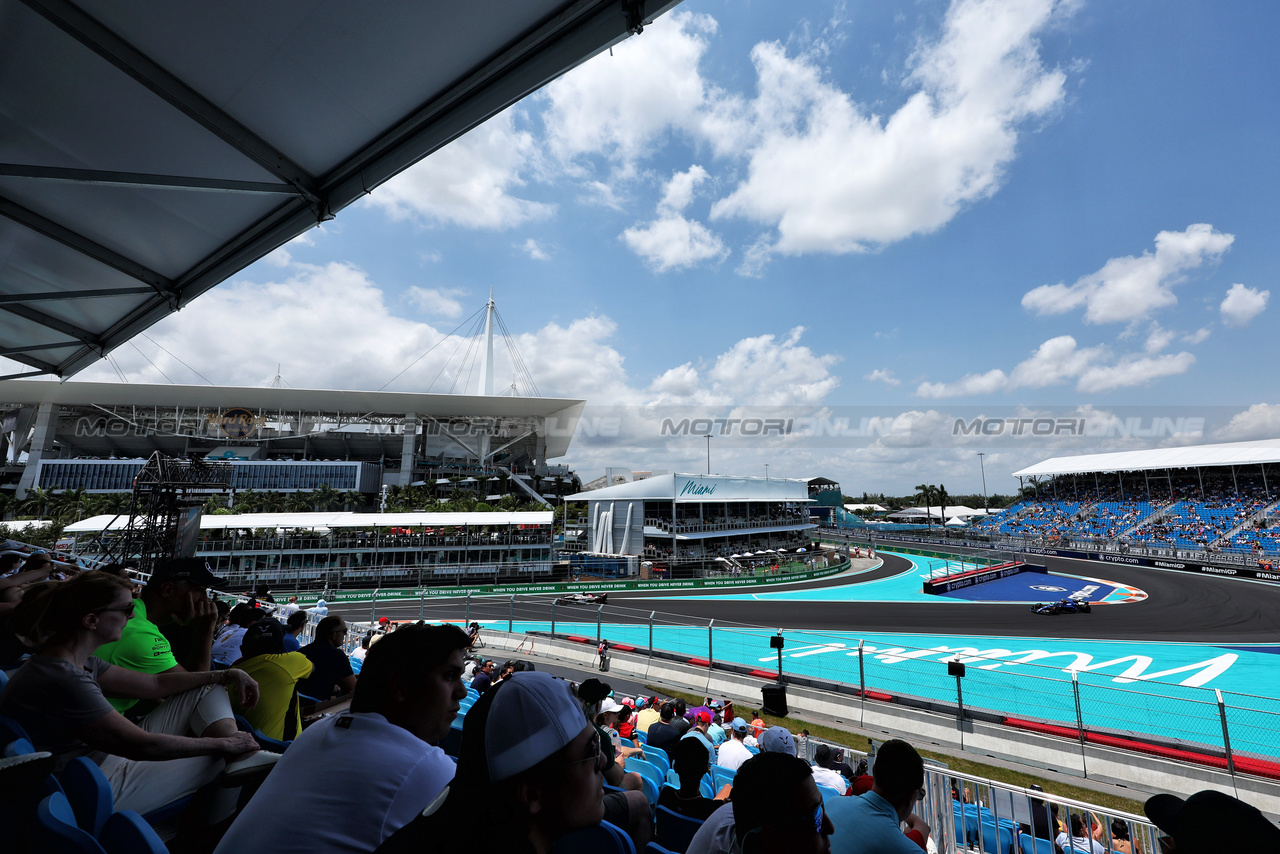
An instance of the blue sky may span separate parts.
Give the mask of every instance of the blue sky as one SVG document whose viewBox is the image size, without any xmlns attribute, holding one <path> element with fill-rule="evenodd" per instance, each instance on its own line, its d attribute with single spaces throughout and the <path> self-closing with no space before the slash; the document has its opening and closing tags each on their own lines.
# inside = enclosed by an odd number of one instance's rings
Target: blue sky
<svg viewBox="0 0 1280 854">
<path fill-rule="evenodd" d="M 490 289 L 541 392 L 639 412 L 738 413 L 771 406 L 799 413 L 896 414 L 907 423 L 948 423 L 954 413 L 1161 413 L 1212 412 L 1203 432 L 1154 440 L 1113 438 L 985 447 L 989 486 L 1010 491 L 1010 471 L 1058 452 L 1273 437 L 1280 433 L 1272 365 L 1277 335 L 1271 296 L 1280 252 L 1278 57 L 1269 42 L 1280 29 L 1280 7 L 1269 3 L 1055 2 L 1051 0 L 926 0 L 912 4 L 685 0 L 675 11 L 432 156 L 113 354 L 121 374 L 136 381 L 202 382 L 182 361 L 217 383 L 266 384 L 277 371 L 294 387 L 378 388 L 481 307 Z M 832 476 L 850 492 L 904 492 L 924 479 L 960 492 L 980 489 L 975 446 L 938 439 L 809 443 L 736 441 L 715 442 L 713 468 L 728 473 Z M 566 460 L 589 479 L 608 465 L 698 472 L 706 463 L 702 441 L 626 441 L 578 441 Z M 444 345 L 391 385 L 391 389 L 446 391 L 452 376 Z M 261 342 L 254 357 L 226 355 L 225 329 Z M 100 363 L 80 378 L 118 379 L 116 367 Z"/>
</svg>

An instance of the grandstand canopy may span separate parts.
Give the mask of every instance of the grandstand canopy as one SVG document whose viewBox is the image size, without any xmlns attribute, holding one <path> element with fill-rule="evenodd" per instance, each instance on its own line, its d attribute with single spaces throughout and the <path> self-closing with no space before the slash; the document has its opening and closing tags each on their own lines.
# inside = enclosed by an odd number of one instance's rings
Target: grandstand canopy
<svg viewBox="0 0 1280 854">
<path fill-rule="evenodd" d="M 803 480 L 755 477 L 736 477 L 717 475 L 664 474 L 572 495 L 565 500 L 576 501 L 610 501 L 635 500 L 664 501 L 675 500 L 682 503 L 763 502 L 778 502 L 813 503 L 808 496 L 807 482 Z"/>
<path fill-rule="evenodd" d="M 280 245 L 333 216 L 390 178 L 586 59 L 627 37 L 680 0 L 487 0 L 481 3 L 411 0 L 348 3 L 295 0 L 285 3 L 77 0 L 0 0 L 0 283 L 0 354 L 30 366 L 35 374 L 72 375 Z"/>
<path fill-rule="evenodd" d="M 1014 477 L 1032 477 L 1092 473 L 1257 465 L 1280 462 L 1280 439 L 1255 441 L 1071 456 L 1053 458 L 1013 473 Z"/>
<path fill-rule="evenodd" d="M 241 529 L 312 529 L 398 527 L 402 528 L 483 526 L 488 525 L 552 525 L 553 511 L 528 512 L 430 512 L 362 513 L 340 512 L 229 514 L 210 514 L 202 516 L 200 530 Z M 63 529 L 67 533 L 84 533 L 128 528 L 129 516 L 121 514 L 107 514 L 91 517 L 68 525 Z"/>
</svg>

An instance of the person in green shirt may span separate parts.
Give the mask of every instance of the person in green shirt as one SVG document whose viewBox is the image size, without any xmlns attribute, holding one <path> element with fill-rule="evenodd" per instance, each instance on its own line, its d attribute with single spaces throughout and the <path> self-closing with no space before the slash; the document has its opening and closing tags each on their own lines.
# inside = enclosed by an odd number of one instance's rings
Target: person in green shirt
<svg viewBox="0 0 1280 854">
<path fill-rule="evenodd" d="M 207 588 L 223 585 L 226 579 L 215 577 L 204 561 L 197 558 L 178 558 L 158 568 L 134 603 L 133 618 L 128 621 L 118 641 L 102 645 L 94 654 L 104 662 L 143 673 L 198 672 L 211 671 L 211 649 L 218 613 L 213 601 L 208 595 Z M 190 648 L 181 652 L 180 660 L 160 628 L 170 625 L 185 626 L 191 634 Z M 114 709 L 123 713 L 135 705 L 138 700 L 107 698 Z"/>
</svg>

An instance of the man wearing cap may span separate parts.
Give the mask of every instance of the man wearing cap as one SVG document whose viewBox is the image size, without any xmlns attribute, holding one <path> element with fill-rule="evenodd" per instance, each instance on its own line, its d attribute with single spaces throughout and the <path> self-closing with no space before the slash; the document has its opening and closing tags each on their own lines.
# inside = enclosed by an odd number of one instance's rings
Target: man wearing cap
<svg viewBox="0 0 1280 854">
<path fill-rule="evenodd" d="M 246 718 L 252 726 L 270 738 L 283 741 L 292 741 L 301 731 L 300 703 L 296 688 L 298 681 L 310 675 L 314 666 L 301 652 L 285 652 L 284 641 L 287 635 L 285 627 L 273 618 L 267 617 L 256 622 L 246 631 L 241 646 L 243 656 L 234 667 L 250 675 L 259 685 L 259 700 L 255 707 L 248 709 L 233 699 L 233 710 Z"/>
<path fill-rule="evenodd" d="M 310 854 L 314 852 L 370 852 L 435 801 L 454 776 L 456 765 L 436 744 L 447 734 L 467 692 L 461 677 L 467 634 L 454 625 L 404 627 L 373 646 L 367 656 L 348 712 L 322 719 L 300 734 L 221 840 L 215 854 L 267 851 L 277 854 Z M 281 814 L 292 807 L 296 810 L 286 820 Z"/>
<path fill-rule="evenodd" d="M 735 777 L 731 802 L 715 811 L 696 833 L 686 850 L 686 854 L 719 854 L 730 851 L 740 854 L 826 854 L 831 846 L 830 839 L 837 831 L 826 815 L 823 800 L 804 761 L 785 753 L 762 753 L 743 764 Z M 847 830 L 838 833 L 845 836 L 855 831 Z"/>
<path fill-rule="evenodd" d="M 668 701 L 661 707 L 659 720 L 646 730 L 647 740 L 646 744 L 668 752 L 680 738 L 682 733 L 674 724 L 677 706 L 674 701 Z"/>
<path fill-rule="evenodd" d="M 835 751 L 829 744 L 819 744 L 815 751 L 812 769 L 813 775 L 817 784 L 837 791 L 842 794 L 847 794 L 850 788 L 850 782 L 838 771 L 833 768 Z"/>
<path fill-rule="evenodd" d="M 1182 799 L 1170 794 L 1160 794 L 1152 797 L 1143 805 L 1146 816 L 1169 837 L 1160 839 L 1163 849 L 1170 854 L 1215 854 L 1222 851 L 1259 852 L 1280 852 L 1280 830 L 1256 808 L 1224 793 L 1213 790 L 1205 790 Z"/>
<path fill-rule="evenodd" d="M 721 724 L 722 720 L 721 716 L 723 708 L 723 703 L 719 701 L 714 701 L 710 704 L 711 708 L 711 721 L 707 733 L 713 745 L 717 748 L 725 742 L 727 736 L 725 731 Z"/>
<path fill-rule="evenodd" d="M 157 569 L 134 603 L 132 618 L 125 625 L 119 640 L 99 647 L 93 654 L 104 662 L 143 673 L 198 672 L 211 670 L 211 651 L 218 612 L 206 588 L 224 586 L 225 579 L 214 576 L 203 559 L 181 558 L 170 561 Z M 160 629 L 175 626 L 187 628 L 188 648 L 176 652 Z M 134 708 L 138 700 L 107 698 L 113 708 L 123 713 Z"/>
<path fill-rule="evenodd" d="M 759 741 L 761 752 L 770 753 L 785 753 L 793 756 L 797 755 L 794 737 L 786 728 L 775 725 L 765 730 Z"/>
<path fill-rule="evenodd" d="M 924 774 L 923 760 L 911 745 L 904 741 L 895 739 L 884 743 L 877 753 L 873 771 L 873 784 L 871 790 L 857 797 L 830 798 L 824 805 L 837 831 L 831 846 L 832 854 L 919 854 L 927 845 L 930 828 L 914 811 L 915 804 L 923 796 Z M 904 833 L 900 826 L 904 821 L 909 829 Z"/>
<path fill-rule="evenodd" d="M 716 750 L 707 733 L 711 722 L 710 714 L 706 711 L 697 711 L 693 719 L 693 728 L 681 738 L 682 741 L 688 739 L 695 739 L 703 743 L 708 752 L 710 765 L 718 764 Z"/>
<path fill-rule="evenodd" d="M 749 725 L 740 717 L 733 720 L 730 729 L 732 737 L 718 748 L 718 764 L 724 768 L 735 771 L 753 755 L 744 742 L 750 730 Z"/>
<path fill-rule="evenodd" d="M 640 697 L 638 701 L 640 710 L 637 716 L 636 729 L 647 736 L 651 726 L 660 720 L 659 698 L 655 697 L 646 702 L 646 698 Z"/>
</svg>

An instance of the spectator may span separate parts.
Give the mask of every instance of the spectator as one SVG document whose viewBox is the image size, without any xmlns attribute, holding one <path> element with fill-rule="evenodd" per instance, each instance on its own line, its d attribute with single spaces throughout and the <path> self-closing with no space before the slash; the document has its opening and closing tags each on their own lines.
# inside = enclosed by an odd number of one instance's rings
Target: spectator
<svg viewBox="0 0 1280 854">
<path fill-rule="evenodd" d="M 279 610 L 276 615 L 278 619 L 285 619 L 288 626 L 287 619 L 301 610 L 298 604 L 298 598 L 296 595 L 288 596 L 286 603 L 280 606 Z"/>
<path fill-rule="evenodd" d="M 228 624 L 215 634 L 211 655 L 214 665 L 230 666 L 241 658 L 241 643 L 249 627 L 263 618 L 264 612 L 258 608 L 247 604 L 241 603 L 232 608 L 229 614 Z"/>
<path fill-rule="evenodd" d="M 679 788 L 664 786 L 659 794 L 658 805 L 703 822 L 723 804 L 724 800 L 716 800 L 702 796 L 700 789 L 701 781 L 710 768 L 705 750 L 692 739 L 683 739 L 675 746 L 671 763 L 680 781 Z"/>
<path fill-rule="evenodd" d="M 480 665 L 479 671 L 472 680 L 469 687 L 483 694 L 488 690 L 493 681 L 493 673 L 496 665 L 492 659 L 484 662 Z"/>
<path fill-rule="evenodd" d="M 767 729 L 760 739 L 760 748 L 762 752 L 779 752 L 788 754 L 796 757 L 796 748 L 795 741 L 792 735 L 786 728 L 776 725 Z"/>
<path fill-rule="evenodd" d="M 338 694 L 347 694 L 354 690 L 357 678 L 352 670 L 348 657 L 342 648 L 347 632 L 346 624 L 341 616 L 334 615 L 322 619 L 317 626 L 315 640 L 298 650 L 314 665 L 311 675 L 298 683 L 297 689 L 300 694 L 322 701 L 327 700 Z"/>
<path fill-rule="evenodd" d="M 258 683 L 260 698 L 256 706 L 250 709 L 233 702 L 234 710 L 247 719 L 252 726 L 270 738 L 291 742 L 301 730 L 300 704 L 297 692 L 298 681 L 312 673 L 313 665 L 300 651 L 286 652 L 284 648 L 285 629 L 277 620 L 268 617 L 258 621 L 247 630 L 241 646 L 243 656 L 235 666 L 246 673 Z"/>
<path fill-rule="evenodd" d="M 309 727 L 294 741 L 273 772 L 225 834 L 215 853 L 268 851 L 272 854 L 299 854 L 372 851 L 436 800 L 453 778 L 456 765 L 435 745 L 447 734 L 466 693 L 461 677 L 466 636 L 457 626 L 407 627 L 370 648 L 348 712 L 325 718 Z M 307 812 L 296 820 L 281 820 L 281 811 L 292 803 Z"/>
<path fill-rule="evenodd" d="M 371 633 L 367 633 L 362 637 L 359 648 L 353 651 L 349 657 L 354 661 L 358 661 L 362 664 L 367 655 L 372 640 Z M 466 681 L 466 670 L 464 666 L 464 681 Z M 356 669 L 357 674 L 360 671 Z"/>
<path fill-rule="evenodd" d="M 711 710 L 711 719 L 707 734 L 713 745 L 718 748 L 726 739 L 726 733 L 723 727 L 721 726 L 722 720 L 721 716 L 723 708 L 723 704 L 718 701 L 714 701 L 710 704 Z"/>
<path fill-rule="evenodd" d="M 659 715 L 659 722 L 652 724 L 647 731 L 647 745 L 667 751 L 671 750 L 673 745 L 680 739 L 681 733 L 674 725 L 676 705 L 674 701 L 669 701 L 662 705 Z"/>
<path fill-rule="evenodd" d="M 1083 854 L 1105 854 L 1105 849 L 1095 838 L 1101 833 L 1101 826 L 1096 817 L 1091 814 L 1072 810 L 1069 814 L 1068 828 L 1059 833 L 1055 840 L 1055 844 L 1064 851 L 1077 851 Z"/>
<path fill-rule="evenodd" d="M 698 711 L 695 716 L 693 728 L 682 737 L 680 741 L 689 740 L 696 740 L 705 746 L 710 764 L 717 764 L 717 757 L 716 750 L 707 733 L 710 725 L 710 715 L 705 711 Z"/>
<path fill-rule="evenodd" d="M 607 821 L 628 831 L 641 849 L 646 842 L 652 820 L 649 803 L 643 792 L 643 782 L 638 772 L 625 772 L 610 733 L 597 722 L 607 704 L 611 703 L 611 687 L 595 678 L 589 678 L 579 685 L 578 696 L 588 721 L 592 722 L 600 738 L 601 751 L 605 756 L 604 781 L 625 791 L 611 792 L 605 797 L 605 817 Z"/>
<path fill-rule="evenodd" d="M 873 787 L 859 797 L 832 798 L 827 804 L 831 820 L 837 828 L 846 830 L 836 835 L 832 848 L 833 854 L 915 854 L 926 848 L 930 828 L 913 810 L 917 800 L 923 797 L 924 771 L 923 760 L 911 745 L 904 741 L 895 739 L 884 743 L 877 753 L 873 769 Z M 904 834 L 900 826 L 904 821 L 909 830 Z"/>
<path fill-rule="evenodd" d="M 826 815 L 823 802 L 806 762 L 785 753 L 762 753 L 742 765 L 735 778 L 732 801 L 716 810 L 697 832 L 687 849 L 687 854 L 716 854 L 730 850 L 744 854 L 825 854 L 835 830 Z"/>
<path fill-rule="evenodd" d="M 328 607 L 325 599 L 319 598 L 315 606 L 310 609 L 310 613 L 315 616 L 322 619 L 328 615 Z"/>
<path fill-rule="evenodd" d="M 735 771 L 753 755 L 744 742 L 750 730 L 748 724 L 741 718 L 734 718 L 730 728 L 731 736 L 718 750 L 718 764 L 724 768 Z"/>
<path fill-rule="evenodd" d="M 640 732 L 644 732 L 647 738 L 651 726 L 659 721 L 661 717 L 658 698 L 655 697 L 650 699 L 648 703 L 642 703 L 639 709 L 636 721 L 636 729 Z"/>
<path fill-rule="evenodd" d="M 1118 854 L 1140 854 L 1140 846 L 1136 846 L 1131 839 L 1129 825 L 1123 820 L 1117 818 L 1112 820 L 1111 829 L 1112 850 Z"/>
<path fill-rule="evenodd" d="M 105 644 L 95 652 L 96 657 L 107 663 L 141 673 L 202 672 L 211 670 L 211 652 L 214 631 L 218 617 L 217 609 L 206 588 L 224 586 L 225 579 L 214 576 L 203 559 L 179 557 L 158 568 L 133 604 L 133 611 L 118 640 Z M 160 629 L 177 626 L 189 629 L 188 642 L 175 648 Z M 117 711 L 138 713 L 136 698 L 112 698 L 110 690 L 106 690 L 109 702 Z"/>
<path fill-rule="evenodd" d="M 539 672 L 520 672 L 478 700 L 466 717 L 455 778 L 444 801 L 434 805 L 378 848 L 376 854 L 417 854 L 428 851 L 509 854 L 519 852 L 550 853 L 557 838 L 570 831 L 597 824 L 606 816 L 602 795 L 603 754 L 598 734 L 585 718 L 567 683 Z M 472 813 L 478 806 L 499 819 L 480 828 L 458 818 Z"/>
<path fill-rule="evenodd" d="M 263 771 L 279 757 L 260 754 L 251 734 L 237 732 L 227 691 L 221 686 L 230 686 L 247 708 L 257 700 L 257 684 L 241 671 L 140 673 L 104 662 L 92 653 L 103 644 L 116 641 L 134 612 L 131 585 L 118 577 L 91 571 L 64 582 L 46 582 L 32 587 L 12 616 L 14 629 L 32 641 L 37 651 L 14 673 L 0 697 L 0 714 L 13 718 L 29 733 L 36 750 L 53 752 L 57 769 L 77 756 L 87 756 L 100 766 L 111 787 L 116 808 L 148 812 L 193 792 L 222 775 L 229 781 Z M 166 700 L 136 726 L 115 711 L 104 697 L 104 691 L 118 697 Z"/>
<path fill-rule="evenodd" d="M 751 724 L 753 731 L 752 735 L 758 740 L 765 730 L 765 725 L 758 710 L 753 710 Z"/>
<path fill-rule="evenodd" d="M 618 714 L 618 723 L 617 728 L 619 737 L 634 741 L 635 737 L 634 708 L 630 699 L 624 699 Z"/>
<path fill-rule="evenodd" d="M 285 652 L 295 652 L 301 650 L 300 636 L 307 624 L 308 620 L 307 614 L 303 611 L 296 609 L 288 615 L 285 625 L 286 633 L 283 643 Z"/>
<path fill-rule="evenodd" d="M 833 789 L 843 794 L 847 794 L 851 783 L 838 771 L 833 767 L 835 763 L 834 757 L 835 752 L 829 744 L 821 744 L 816 748 L 814 762 L 812 767 L 815 781 L 818 785 Z"/>
<path fill-rule="evenodd" d="M 6 552 L 0 555 L 0 579 L 4 578 L 10 575 L 18 572 L 19 565 L 23 563 L 25 556 L 19 552 Z"/>
<path fill-rule="evenodd" d="M 1246 852 L 1280 851 L 1280 830 L 1255 807 L 1223 793 L 1206 789 L 1183 799 L 1167 794 L 1156 795 L 1145 802 L 1144 811 L 1154 824 L 1172 838 L 1171 854 L 1214 854 L 1225 849 Z"/>
<path fill-rule="evenodd" d="M 469 626 L 467 631 L 469 642 L 469 649 L 477 647 L 480 643 L 480 627 L 478 622 L 472 621 Z"/>
<path fill-rule="evenodd" d="M 255 588 L 252 598 L 260 602 L 275 604 L 275 600 L 270 591 L 267 583 L 263 582 L 258 584 Z"/>
</svg>

